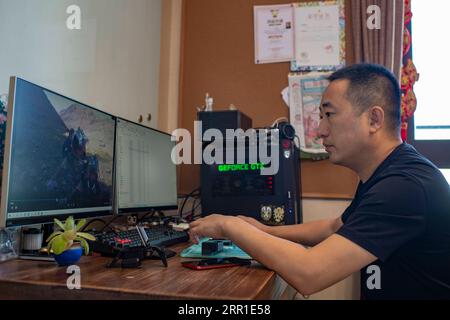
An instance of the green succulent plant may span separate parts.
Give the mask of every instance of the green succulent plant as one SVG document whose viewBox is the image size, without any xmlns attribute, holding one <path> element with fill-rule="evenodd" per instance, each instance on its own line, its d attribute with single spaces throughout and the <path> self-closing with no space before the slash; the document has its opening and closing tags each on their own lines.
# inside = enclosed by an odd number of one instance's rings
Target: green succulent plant
<svg viewBox="0 0 450 320">
<path fill-rule="evenodd" d="M 72 215 L 66 219 L 65 223 L 62 223 L 59 219 L 54 219 L 55 223 L 61 230 L 55 232 L 50 235 L 46 241 L 48 243 L 47 248 L 51 251 L 56 255 L 60 254 L 69 249 L 75 244 L 79 243 L 82 247 L 86 255 L 89 253 L 89 245 L 86 240 L 96 241 L 95 237 L 88 233 L 78 231 L 86 224 L 86 219 L 79 220 L 76 226 Z"/>
</svg>

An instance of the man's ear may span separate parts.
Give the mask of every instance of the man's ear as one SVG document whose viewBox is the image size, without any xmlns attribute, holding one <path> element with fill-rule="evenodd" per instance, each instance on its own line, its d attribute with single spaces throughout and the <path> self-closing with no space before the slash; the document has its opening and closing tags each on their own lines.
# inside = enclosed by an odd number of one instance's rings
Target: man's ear
<svg viewBox="0 0 450 320">
<path fill-rule="evenodd" d="M 370 132 L 374 133 L 381 129 L 384 125 L 385 118 L 385 114 L 383 108 L 379 106 L 375 106 L 369 109 L 369 115 L 368 113 L 369 118 Z"/>
</svg>

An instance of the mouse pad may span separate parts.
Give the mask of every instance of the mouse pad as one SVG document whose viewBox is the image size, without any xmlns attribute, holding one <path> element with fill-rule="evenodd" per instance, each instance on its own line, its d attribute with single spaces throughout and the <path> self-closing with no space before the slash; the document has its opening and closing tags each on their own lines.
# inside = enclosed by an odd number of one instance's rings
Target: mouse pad
<svg viewBox="0 0 450 320">
<path fill-rule="evenodd" d="M 195 244 L 183 250 L 180 255 L 184 258 L 228 258 L 232 257 L 244 259 L 253 259 L 248 254 L 234 244 L 233 242 L 231 246 L 224 246 L 221 252 L 210 255 L 202 255 L 202 249 L 201 243 L 205 241 L 210 240 L 210 238 L 204 238 L 200 240 L 199 244 Z"/>
</svg>

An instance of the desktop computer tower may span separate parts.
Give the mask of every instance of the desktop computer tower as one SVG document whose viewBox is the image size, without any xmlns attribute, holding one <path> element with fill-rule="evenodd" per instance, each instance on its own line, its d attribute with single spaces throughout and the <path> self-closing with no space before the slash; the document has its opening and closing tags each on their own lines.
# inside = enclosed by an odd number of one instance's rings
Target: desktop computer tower
<svg viewBox="0 0 450 320">
<path fill-rule="evenodd" d="M 252 152 L 258 152 L 259 143 L 245 143 L 245 162 L 233 165 L 225 164 L 201 164 L 201 200 L 203 217 L 210 214 L 241 215 L 252 217 L 267 225 L 288 225 L 302 223 L 301 193 L 300 180 L 300 162 L 299 151 L 294 142 L 292 136 L 286 136 L 281 129 L 276 138 L 268 136 L 267 149 L 278 148 L 278 156 L 279 168 L 277 172 L 270 175 L 262 175 L 258 168 L 260 164 L 259 157 L 257 163 L 250 163 L 248 155 Z M 224 145 L 224 159 L 229 151 Z M 208 145 L 204 142 L 203 149 Z M 236 160 L 236 151 L 234 155 Z"/>
</svg>

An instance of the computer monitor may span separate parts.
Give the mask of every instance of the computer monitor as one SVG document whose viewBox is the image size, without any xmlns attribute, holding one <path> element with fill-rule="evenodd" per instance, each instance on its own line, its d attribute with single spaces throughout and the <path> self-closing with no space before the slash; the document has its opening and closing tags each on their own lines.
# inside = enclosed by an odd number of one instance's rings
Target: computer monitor
<svg viewBox="0 0 450 320">
<path fill-rule="evenodd" d="M 177 187 L 176 166 L 171 159 L 171 152 L 176 143 L 171 140 L 171 135 L 122 119 L 118 118 L 116 136 L 116 206 L 118 214 L 144 212 L 153 209 L 167 210 L 177 208 Z"/>
<path fill-rule="evenodd" d="M 89 106 L 17 77 L 11 77 L 10 86 L 4 161 L 0 221 L 0 227 L 32 225 L 52 222 L 55 217 L 63 219 L 70 215 L 76 218 L 112 215 L 113 205 L 113 194 L 115 131 L 115 117 Z"/>
</svg>

